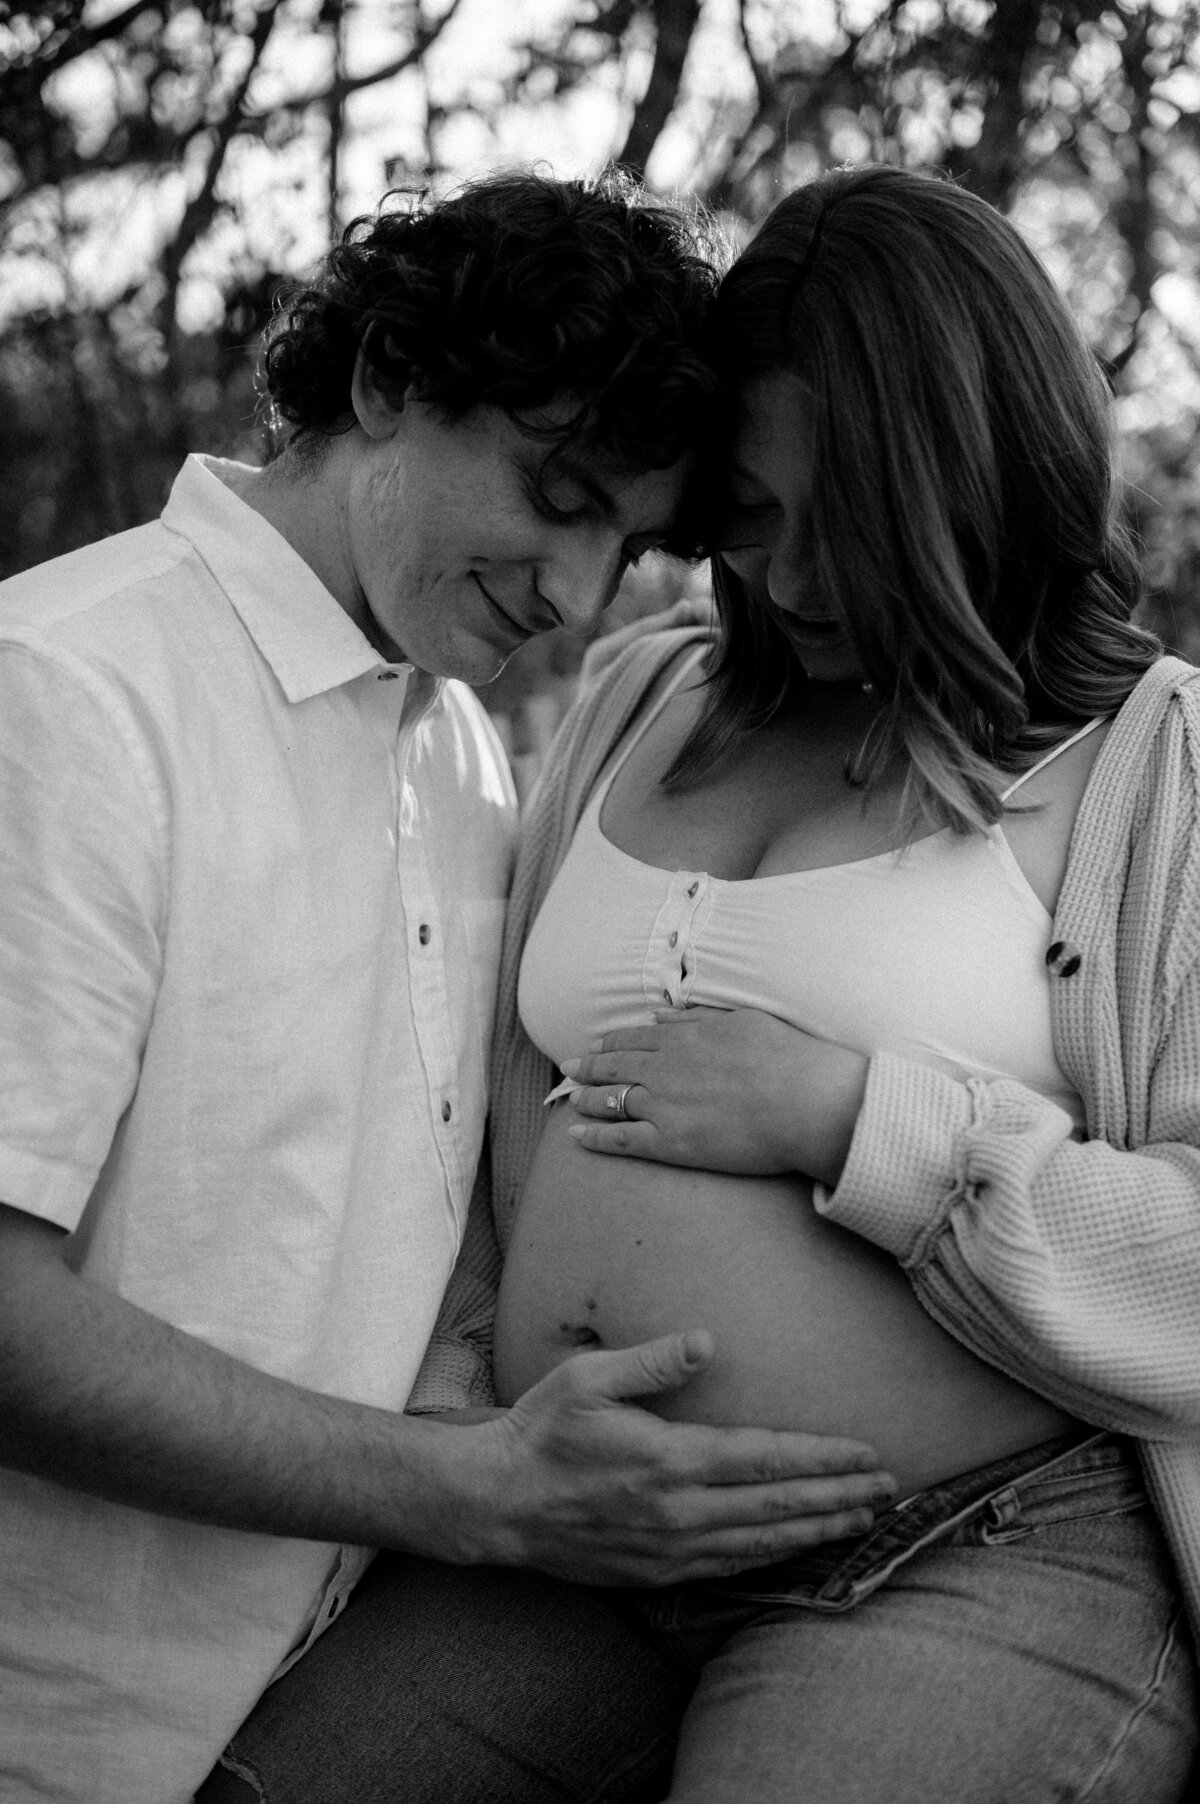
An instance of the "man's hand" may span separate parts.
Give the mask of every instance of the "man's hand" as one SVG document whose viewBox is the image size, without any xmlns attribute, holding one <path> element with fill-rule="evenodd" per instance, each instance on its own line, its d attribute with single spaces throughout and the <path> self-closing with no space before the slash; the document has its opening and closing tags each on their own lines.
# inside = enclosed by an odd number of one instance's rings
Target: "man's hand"
<svg viewBox="0 0 1200 1804">
<path fill-rule="evenodd" d="M 586 1121 L 570 1131 L 586 1150 L 744 1174 L 795 1171 L 835 1185 L 846 1158 L 865 1087 L 868 1059 L 859 1053 L 811 1035 L 761 1010 L 689 1008 L 658 1012 L 654 1026 L 612 1032 L 593 1045 L 585 1057 L 564 1061 L 562 1071 L 583 1087 L 570 1100 Z M 608 1100 L 626 1086 L 626 1121 L 614 1120 Z"/>
<path fill-rule="evenodd" d="M 711 1337 L 693 1331 L 622 1351 L 578 1355 L 555 1369 L 511 1409 L 455 1426 L 314 1393 L 253 1369 L 141 1310 L 67 1268 L 61 1231 L 0 1204 L 0 1462 L 37 1476 L 152 1511 L 238 1529 L 389 1547 L 465 1563 L 527 1564 L 583 1581 L 651 1584 L 738 1570 L 865 1527 L 884 1476 L 861 1444 L 755 1429 L 724 1429 L 664 1422 L 629 1400 L 681 1387 L 713 1357 Z"/>
<path fill-rule="evenodd" d="M 586 1353 L 565 1360 L 506 1412 L 479 1428 L 450 1438 L 460 1498 L 441 1514 L 440 1545 L 423 1547 L 445 1559 L 534 1566 L 567 1579 L 604 1584 L 659 1585 L 726 1574 L 778 1561 L 819 1543 L 864 1532 L 872 1522 L 871 1507 L 890 1500 L 896 1488 L 869 1448 L 858 1442 L 799 1433 L 666 1422 L 630 1401 L 682 1387 L 713 1359 L 713 1340 L 703 1331 L 690 1331 L 618 1351 Z"/>
</svg>

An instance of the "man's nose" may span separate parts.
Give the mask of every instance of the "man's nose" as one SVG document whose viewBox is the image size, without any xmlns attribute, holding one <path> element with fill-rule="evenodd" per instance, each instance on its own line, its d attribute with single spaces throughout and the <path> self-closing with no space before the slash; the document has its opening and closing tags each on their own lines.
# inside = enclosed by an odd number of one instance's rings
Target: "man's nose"
<svg viewBox="0 0 1200 1804">
<path fill-rule="evenodd" d="M 587 631 L 595 626 L 616 595 L 624 568 L 623 541 L 619 533 L 606 527 L 586 528 L 578 525 L 559 535 L 551 555 L 543 561 L 539 574 L 539 588 L 567 628 L 577 632 Z"/>
</svg>

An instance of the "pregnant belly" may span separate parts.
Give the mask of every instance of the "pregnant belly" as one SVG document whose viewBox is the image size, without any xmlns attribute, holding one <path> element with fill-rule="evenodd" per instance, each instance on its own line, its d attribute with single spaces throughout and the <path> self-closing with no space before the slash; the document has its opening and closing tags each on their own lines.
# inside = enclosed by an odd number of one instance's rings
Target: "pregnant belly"
<svg viewBox="0 0 1200 1804">
<path fill-rule="evenodd" d="M 519 1205 L 498 1301 L 495 1349 L 499 1401 L 511 1402 L 561 1360 L 587 1347 L 621 1347 L 690 1326 L 710 1329 L 718 1348 L 712 1366 L 683 1390 L 652 1403 L 659 1413 L 681 1419 L 793 1428 L 862 1438 L 872 1445 L 907 1493 L 1066 1431 L 1072 1419 L 970 1354 L 926 1316 L 893 1259 L 816 1214 L 804 1179 L 744 1178 L 586 1154 L 565 1133 L 575 1114 L 561 1102 L 551 1110 Z"/>
</svg>

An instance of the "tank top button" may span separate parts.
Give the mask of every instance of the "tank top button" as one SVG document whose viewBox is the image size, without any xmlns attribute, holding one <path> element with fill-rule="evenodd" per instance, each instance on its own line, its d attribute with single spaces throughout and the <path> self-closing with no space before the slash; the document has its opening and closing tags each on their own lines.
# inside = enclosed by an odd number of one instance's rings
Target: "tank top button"
<svg viewBox="0 0 1200 1804">
<path fill-rule="evenodd" d="M 1076 974 L 1082 963 L 1082 954 L 1075 944 L 1069 941 L 1057 940 L 1050 946 L 1045 956 L 1045 963 L 1053 974 L 1062 978 L 1068 978 Z"/>
</svg>

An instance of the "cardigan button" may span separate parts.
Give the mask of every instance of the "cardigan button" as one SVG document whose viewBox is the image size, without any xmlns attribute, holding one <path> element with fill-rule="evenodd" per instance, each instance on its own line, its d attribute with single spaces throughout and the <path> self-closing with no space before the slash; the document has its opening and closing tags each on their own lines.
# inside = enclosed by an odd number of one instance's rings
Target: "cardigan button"
<svg viewBox="0 0 1200 1804">
<path fill-rule="evenodd" d="M 1054 942 L 1048 949 L 1045 958 L 1046 965 L 1054 975 L 1064 978 L 1069 978 L 1078 972 L 1082 963 L 1082 955 L 1078 947 L 1072 942 L 1059 940 Z"/>
</svg>

